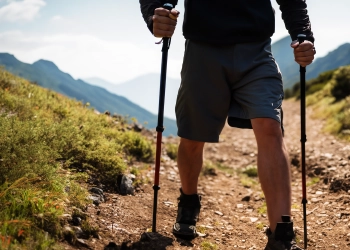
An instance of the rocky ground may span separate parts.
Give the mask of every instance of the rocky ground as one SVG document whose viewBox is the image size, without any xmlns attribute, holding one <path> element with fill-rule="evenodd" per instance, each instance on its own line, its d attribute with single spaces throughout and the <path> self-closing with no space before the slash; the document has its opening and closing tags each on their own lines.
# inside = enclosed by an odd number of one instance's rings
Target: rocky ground
<svg viewBox="0 0 350 250">
<path fill-rule="evenodd" d="M 141 171 L 146 184 L 142 184 L 133 195 L 124 196 L 104 191 L 105 201 L 96 206 L 92 204 L 87 208 L 87 215 L 92 223 L 99 228 L 98 236 L 80 240 L 75 247 L 63 242 L 64 249 L 94 249 L 98 250 L 131 249 L 205 249 L 264 249 L 266 238 L 264 231 L 268 223 L 264 198 L 257 178 L 243 175 L 242 170 L 248 167 L 256 167 L 257 150 L 252 130 L 233 129 L 227 126 L 224 130 L 219 143 L 205 145 L 205 166 L 208 171 L 200 177 L 199 191 L 202 196 L 202 208 L 197 229 L 206 236 L 189 241 L 177 239 L 170 233 L 176 214 L 180 183 L 175 162 L 164 154 L 162 158 L 157 218 L 157 234 L 143 234 L 152 228 L 153 196 L 153 165 L 135 164 Z M 350 183 L 350 143 L 343 142 L 330 135 L 322 133 L 323 121 L 307 118 L 306 160 L 307 164 L 307 195 L 308 249 L 350 249 Z M 300 164 L 300 126 L 299 103 L 289 100 L 284 103 L 286 132 L 285 141 L 290 152 L 292 179 L 292 212 L 299 245 L 303 247 L 303 227 L 302 190 Z M 163 138 L 165 143 L 176 142 L 178 138 Z M 312 115 L 312 109 L 307 109 L 308 118 Z M 211 170 L 212 165 L 217 167 Z"/>
</svg>

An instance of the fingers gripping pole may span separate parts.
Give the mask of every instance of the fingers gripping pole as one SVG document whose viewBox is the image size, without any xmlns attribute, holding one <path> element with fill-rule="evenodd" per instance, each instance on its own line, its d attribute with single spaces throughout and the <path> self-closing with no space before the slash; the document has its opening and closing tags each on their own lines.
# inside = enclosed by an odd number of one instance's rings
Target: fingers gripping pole
<svg viewBox="0 0 350 250">
<path fill-rule="evenodd" d="M 306 191 L 306 174 L 305 151 L 305 144 L 307 140 L 306 135 L 306 87 L 305 80 L 306 68 L 301 66 L 300 67 L 300 103 L 301 125 L 301 156 L 302 178 L 302 193 L 303 191 L 302 199 L 303 209 L 304 231 L 304 248 L 307 249 L 307 219 L 306 206 L 307 202 Z M 305 40 L 306 36 L 302 34 L 299 34 L 298 37 L 299 44 L 300 44 Z"/>
<path fill-rule="evenodd" d="M 159 181 L 160 163 L 161 153 L 162 133 L 164 130 L 163 126 L 164 108 L 165 95 L 166 79 L 167 64 L 168 52 L 170 45 L 171 38 L 163 37 L 162 56 L 161 72 L 160 81 L 159 103 L 158 114 L 158 121 L 156 129 L 157 133 L 156 154 L 155 164 L 155 168 L 154 187 L 153 185 L 154 192 L 153 213 L 152 232 L 156 232 L 156 222 L 157 206 L 158 192 L 160 188 L 159 185 Z M 170 10 L 174 7 L 173 4 L 167 3 L 163 5 L 163 8 Z"/>
</svg>

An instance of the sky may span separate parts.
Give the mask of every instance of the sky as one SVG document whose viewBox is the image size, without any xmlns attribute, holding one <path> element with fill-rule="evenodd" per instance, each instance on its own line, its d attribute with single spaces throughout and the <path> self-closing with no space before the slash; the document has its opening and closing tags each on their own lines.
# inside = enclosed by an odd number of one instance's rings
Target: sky
<svg viewBox="0 0 350 250">
<path fill-rule="evenodd" d="M 160 73 L 161 61 L 161 46 L 154 43 L 160 40 L 152 36 L 142 18 L 138 0 L 0 0 L 0 52 L 6 52 L 12 54 L 18 59 L 27 63 L 32 63 L 40 59 L 52 61 L 63 71 L 68 73 L 76 79 L 83 79 L 93 77 L 98 77 L 115 84 L 122 83 L 142 75 L 150 73 Z M 350 0 L 307 0 L 309 14 L 315 38 L 315 45 L 317 52 L 317 57 L 322 57 L 342 44 L 350 42 L 350 14 Z M 184 0 L 180 0 L 176 8 L 181 12 L 169 52 L 167 72 L 169 77 L 179 79 L 184 49 L 184 39 L 182 35 L 182 26 L 184 10 Z M 289 35 L 281 18 L 281 13 L 275 0 L 271 0 L 272 4 L 276 11 L 276 31 L 272 38 L 273 42 Z"/>
</svg>

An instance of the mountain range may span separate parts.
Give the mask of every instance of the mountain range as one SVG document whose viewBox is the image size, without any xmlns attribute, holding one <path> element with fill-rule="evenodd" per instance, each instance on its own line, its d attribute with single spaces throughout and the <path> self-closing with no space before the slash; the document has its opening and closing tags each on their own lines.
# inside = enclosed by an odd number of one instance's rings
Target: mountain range
<svg viewBox="0 0 350 250">
<path fill-rule="evenodd" d="M 37 61 L 32 64 L 23 63 L 10 54 L 6 53 L 0 53 L 0 65 L 3 65 L 7 71 L 36 83 L 41 86 L 52 90 L 85 103 L 89 102 L 91 107 L 100 112 L 108 111 L 112 114 L 116 114 L 129 117 L 130 118 L 135 117 L 139 123 L 150 129 L 156 128 L 158 117 L 147 110 L 124 97 L 110 92 L 103 88 L 89 84 L 80 79 L 76 80 L 73 77 L 66 73 L 61 71 L 52 61 L 42 60 Z M 164 119 L 164 125 L 165 129 L 163 133 L 165 136 L 170 135 L 176 135 L 177 131 L 176 123 L 174 119 L 165 118 Z"/>
<path fill-rule="evenodd" d="M 103 88 L 113 93 L 117 93 L 119 95 L 127 97 L 131 101 L 139 105 L 153 113 L 158 113 L 159 100 L 160 80 L 160 74 L 153 73 L 141 76 L 120 84 L 113 84 L 102 79 L 98 78 L 90 78 L 84 79 L 84 81 Z M 166 83 L 165 101 L 164 108 L 164 113 L 170 118 L 175 118 L 175 106 L 177 94 L 180 84 L 180 79 L 176 79 L 168 77 L 167 76 Z"/>
<path fill-rule="evenodd" d="M 80 101 L 85 102 L 89 102 L 91 106 L 100 112 L 104 112 L 108 110 L 111 114 L 115 113 L 123 116 L 134 117 L 147 128 L 151 129 L 157 127 L 157 119 L 159 95 L 160 74 L 149 74 L 141 76 L 129 81 L 119 84 L 110 83 L 100 78 L 75 79 L 67 73 L 61 71 L 53 62 L 45 60 L 40 60 L 32 64 L 23 63 L 10 54 L 6 53 L 0 53 L 0 65 L 4 65 L 5 69 L 14 74 L 25 78 L 39 85 Z M 293 51 L 290 46 L 291 41 L 289 36 L 282 39 L 272 44 L 272 52 L 278 64 L 283 76 L 284 84 L 285 89 L 291 88 L 295 83 L 299 81 L 299 66 L 295 63 L 294 58 Z M 333 51 L 329 52 L 326 56 L 316 59 L 311 65 L 307 66 L 306 80 L 317 77 L 320 73 L 350 64 L 350 42 L 342 45 Z M 180 79 L 175 79 L 168 77 L 166 84 L 166 90 L 164 112 L 164 135 L 176 135 L 177 130 L 175 118 L 175 107 L 177 92 L 180 85 Z"/>
<path fill-rule="evenodd" d="M 272 44 L 272 52 L 279 67 L 282 73 L 284 85 L 284 89 L 291 88 L 295 83 L 299 82 L 299 66 L 294 60 L 294 56 L 293 51 L 290 47 L 291 40 L 289 36 L 288 36 Z M 310 65 L 306 67 L 306 81 L 317 77 L 322 72 L 335 69 L 341 66 L 350 65 L 350 43 L 345 43 L 333 51 L 329 52 L 326 56 L 318 58 Z M 317 40 L 315 44 L 317 52 Z"/>
<path fill-rule="evenodd" d="M 126 82 L 118 84 L 114 84 L 97 77 L 84 79 L 87 82 L 106 89 L 111 92 L 125 97 L 151 112 L 156 113 L 158 108 L 159 90 L 160 74 L 147 74 Z M 284 89 L 291 88 L 295 83 L 299 81 L 299 66 L 294 60 L 293 50 L 290 46 L 291 40 L 289 36 L 288 36 L 272 44 L 272 52 L 276 61 L 277 62 L 282 73 L 284 84 Z M 324 57 L 316 59 L 311 65 L 307 67 L 306 79 L 309 80 L 316 77 L 321 73 L 325 71 L 335 69 L 341 66 L 350 64 L 350 44 L 348 43 L 342 45 Z M 167 77 L 166 87 L 165 106 L 164 114 L 171 118 L 175 118 L 175 106 L 177 93 L 181 80 Z"/>
</svg>

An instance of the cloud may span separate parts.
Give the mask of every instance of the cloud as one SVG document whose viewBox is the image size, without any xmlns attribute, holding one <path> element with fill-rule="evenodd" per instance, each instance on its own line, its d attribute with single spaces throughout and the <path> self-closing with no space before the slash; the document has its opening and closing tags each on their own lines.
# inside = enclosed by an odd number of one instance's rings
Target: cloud
<svg viewBox="0 0 350 250">
<path fill-rule="evenodd" d="M 62 16 L 58 15 L 56 15 L 52 17 L 51 20 L 52 21 L 58 21 L 62 19 Z"/>
<path fill-rule="evenodd" d="M 144 74 L 152 72 L 159 72 L 161 65 L 161 45 L 148 44 L 142 45 L 129 42 L 118 42 L 105 40 L 89 35 L 70 34 L 44 35 L 32 35 L 18 31 L 8 32 L 0 33 L 1 46 L 1 50 L 15 55 L 20 60 L 27 63 L 32 63 L 37 60 L 42 59 L 53 61 L 61 70 L 70 74 L 75 78 L 100 77 L 114 83 L 123 82 Z M 173 60 L 169 57 L 168 66 L 168 75 L 174 77 L 179 78 L 179 74 L 181 65 L 181 61 Z"/>
<path fill-rule="evenodd" d="M 0 21 L 6 21 L 10 22 L 21 21 L 29 21 L 34 19 L 38 14 L 41 8 L 46 5 L 46 4 L 44 0 L 25 0 L 21 1 L 7 1 L 7 5 L 4 6 L 0 8 Z"/>
</svg>

